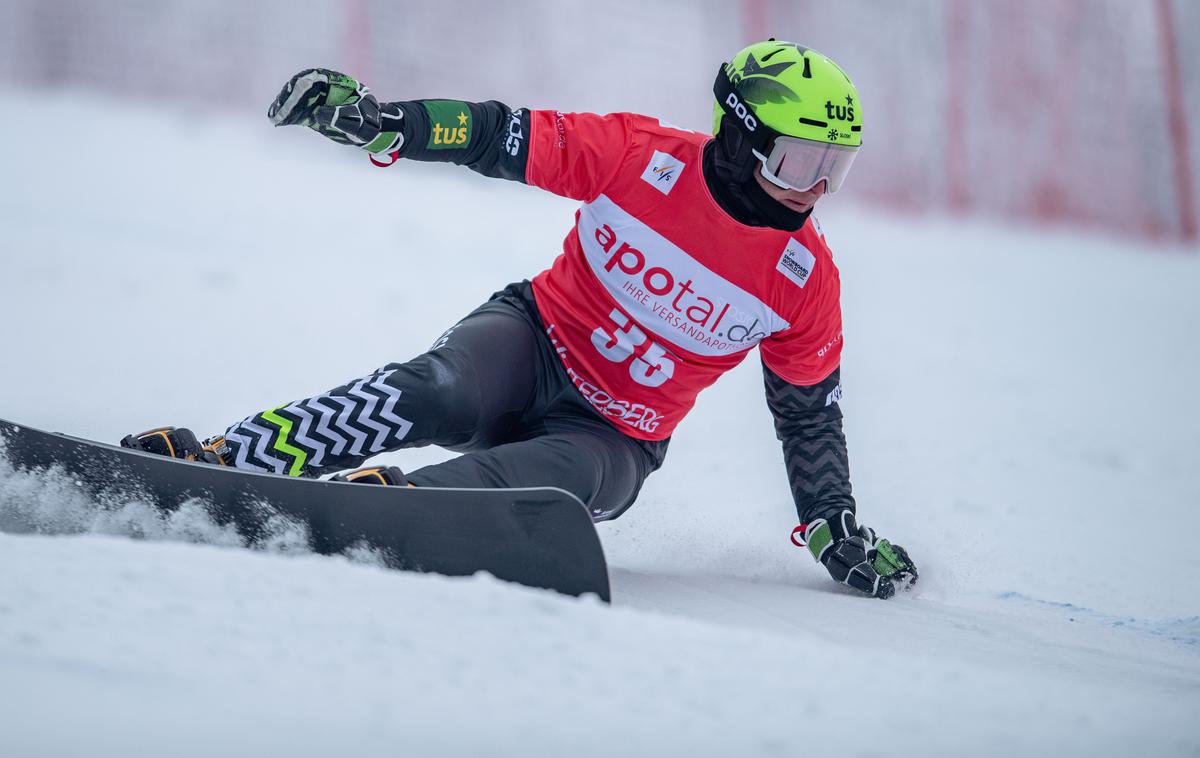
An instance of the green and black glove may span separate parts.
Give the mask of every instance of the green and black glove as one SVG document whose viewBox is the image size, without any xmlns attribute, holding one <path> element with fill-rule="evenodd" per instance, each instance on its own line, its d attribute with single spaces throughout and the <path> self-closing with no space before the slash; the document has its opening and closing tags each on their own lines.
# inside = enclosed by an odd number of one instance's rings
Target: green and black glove
<svg viewBox="0 0 1200 758">
<path fill-rule="evenodd" d="M 398 105 L 385 103 L 381 105 L 367 87 L 350 76 L 326 69 L 307 69 L 296 74 L 289 80 L 269 107 L 268 116 L 275 126 L 304 125 L 339 143 L 357 146 L 377 155 L 396 152 L 404 142 L 401 127 L 403 114 Z"/>
<path fill-rule="evenodd" d="M 826 567 L 833 579 L 873 597 L 884 599 L 891 597 L 899 586 L 907 590 L 918 578 L 917 569 L 903 547 L 891 544 L 887 539 L 877 539 L 873 530 L 857 524 L 853 512 L 847 509 L 827 518 L 819 518 L 793 532 L 793 541 L 798 545 L 806 546 L 815 559 Z"/>
</svg>

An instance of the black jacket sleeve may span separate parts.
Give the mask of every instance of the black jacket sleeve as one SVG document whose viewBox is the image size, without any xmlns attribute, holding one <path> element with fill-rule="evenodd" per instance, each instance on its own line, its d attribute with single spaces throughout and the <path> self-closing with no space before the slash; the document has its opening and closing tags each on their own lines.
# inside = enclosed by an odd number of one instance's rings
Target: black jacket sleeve
<svg viewBox="0 0 1200 758">
<path fill-rule="evenodd" d="M 403 143 L 399 151 L 399 157 L 420 161 L 447 162 L 465 166 L 486 176 L 525 182 L 530 128 L 530 117 L 527 109 L 514 110 L 496 100 L 480 103 L 450 100 L 418 100 L 380 104 L 385 109 L 398 108 L 403 114 L 402 125 Z"/>
<path fill-rule="evenodd" d="M 782 442 L 787 473 L 800 520 L 804 523 L 848 509 L 855 511 L 855 502 L 851 492 L 847 449 L 842 427 L 842 414 L 838 405 L 840 394 L 840 367 L 818 385 L 806 387 L 791 384 L 763 365 L 768 406 L 773 414 L 777 436 Z"/>
</svg>

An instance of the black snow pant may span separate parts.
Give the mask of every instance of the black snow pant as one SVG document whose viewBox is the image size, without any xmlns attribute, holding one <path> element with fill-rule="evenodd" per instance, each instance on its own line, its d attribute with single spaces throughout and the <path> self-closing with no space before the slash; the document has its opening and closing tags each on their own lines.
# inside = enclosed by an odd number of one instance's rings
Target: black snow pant
<svg viewBox="0 0 1200 758">
<path fill-rule="evenodd" d="M 542 326 L 528 281 L 508 286 L 443 334 L 429 351 L 405 363 L 394 363 L 331 391 L 246 418 L 225 431 L 231 461 L 236 467 L 312 476 L 355 467 L 372 455 L 401 448 L 436 445 L 465 454 L 454 459 L 406 473 L 415 486 L 483 488 L 557 486 L 581 498 L 597 521 L 615 518 L 632 504 L 645 478 L 663 463 L 668 441 L 642 441 L 625 435 L 596 411 L 571 382 Z"/>
</svg>

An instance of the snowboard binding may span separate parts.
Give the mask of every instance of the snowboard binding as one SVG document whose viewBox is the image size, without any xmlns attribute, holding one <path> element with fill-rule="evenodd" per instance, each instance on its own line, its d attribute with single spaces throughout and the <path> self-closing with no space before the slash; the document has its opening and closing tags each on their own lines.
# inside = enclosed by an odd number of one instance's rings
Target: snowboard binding
<svg viewBox="0 0 1200 758">
<path fill-rule="evenodd" d="M 190 429 L 167 426 L 153 429 L 137 434 L 127 436 L 119 442 L 122 447 L 188 461 L 196 461 L 223 466 L 230 465 L 224 456 L 230 451 L 224 437 L 216 436 L 201 443 Z"/>
<path fill-rule="evenodd" d="M 413 486 L 399 468 L 395 466 L 375 466 L 362 468 L 352 471 L 338 474 L 331 477 L 331 481 L 390 486 Z"/>
</svg>

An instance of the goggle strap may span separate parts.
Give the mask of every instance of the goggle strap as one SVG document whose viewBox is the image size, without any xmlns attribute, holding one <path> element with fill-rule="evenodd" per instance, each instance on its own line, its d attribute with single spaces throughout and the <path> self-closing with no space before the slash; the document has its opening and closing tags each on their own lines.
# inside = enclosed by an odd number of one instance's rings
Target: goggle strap
<svg viewBox="0 0 1200 758">
<path fill-rule="evenodd" d="M 726 72 L 726 64 L 722 64 L 718 71 L 714 87 L 714 94 L 723 111 L 728 114 L 737 122 L 742 133 L 749 139 L 752 148 L 760 157 L 769 153 L 769 147 L 779 133 L 759 121 L 746 103 Z M 741 106 L 741 112 L 737 109 Z"/>
</svg>

